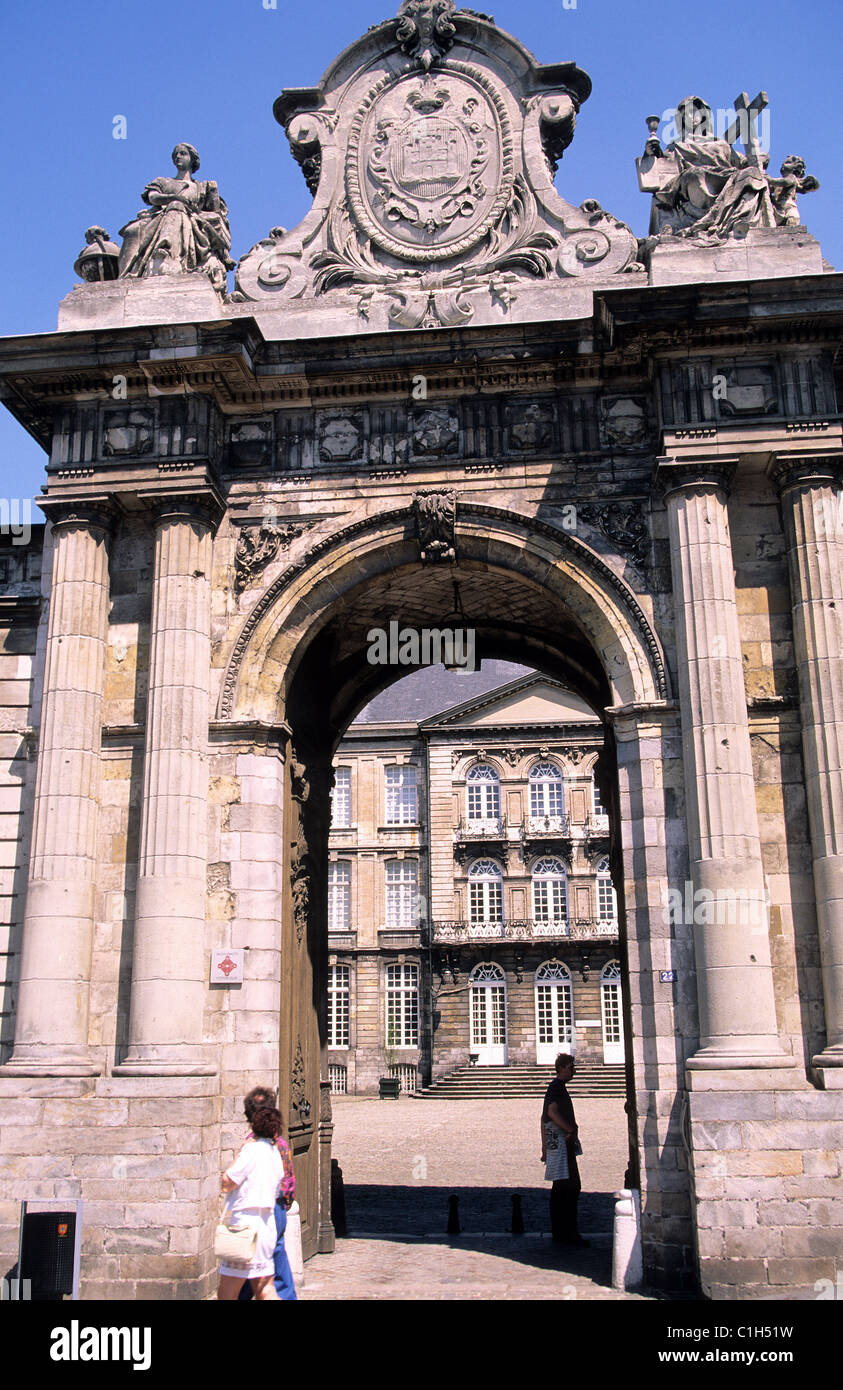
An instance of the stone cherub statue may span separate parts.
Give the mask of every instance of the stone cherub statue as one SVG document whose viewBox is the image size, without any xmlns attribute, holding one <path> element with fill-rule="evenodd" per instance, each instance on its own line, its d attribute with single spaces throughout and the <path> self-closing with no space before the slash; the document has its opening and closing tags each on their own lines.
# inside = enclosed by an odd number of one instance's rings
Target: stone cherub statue
<svg viewBox="0 0 843 1390">
<path fill-rule="evenodd" d="M 144 190 L 141 198 L 149 205 L 120 231 L 123 241 L 119 261 L 119 277 L 141 277 L 201 271 L 207 274 L 216 289 L 223 292 L 226 287 L 226 271 L 234 268 L 235 263 L 230 256 L 231 237 L 226 206 L 214 181 L 196 181 L 193 176 L 201 164 L 195 147 L 182 142 L 173 149 L 172 157 L 177 176 L 155 178 Z"/>
<path fill-rule="evenodd" d="M 777 224 L 788 227 L 801 225 L 801 220 L 797 205 L 797 194 L 806 193 L 818 190 L 820 186 L 819 181 L 814 177 L 806 174 L 806 163 L 800 156 L 788 155 L 780 167 L 780 178 L 768 178 L 773 205 Z"/>
<path fill-rule="evenodd" d="M 767 105 L 766 93 L 760 93 L 751 103 L 744 92 L 734 102 L 739 119 L 721 136 L 715 135 L 711 109 L 700 97 L 686 97 L 675 109 L 676 138 L 663 150 L 656 133 L 658 117 L 648 117 L 649 135 L 643 157 L 637 161 L 640 188 L 653 194 L 650 236 L 673 235 L 717 240 L 747 232 L 751 228 L 799 225 L 796 193 L 813 191 L 820 186 L 815 178 L 805 176 L 805 163 L 796 156 L 789 156 L 782 166 L 782 178 L 774 179 L 766 173 L 770 157 L 761 149 L 756 129 L 756 117 Z M 746 152 L 742 154 L 733 147 L 740 135 Z"/>
</svg>

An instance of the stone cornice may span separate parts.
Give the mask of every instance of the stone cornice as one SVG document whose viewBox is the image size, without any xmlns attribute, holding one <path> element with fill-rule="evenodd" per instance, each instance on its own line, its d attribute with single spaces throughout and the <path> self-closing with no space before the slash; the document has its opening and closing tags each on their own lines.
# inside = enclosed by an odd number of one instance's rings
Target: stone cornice
<svg viewBox="0 0 843 1390">
<path fill-rule="evenodd" d="M 209 727 L 209 737 L 212 746 L 225 745 L 244 745 L 285 753 L 292 734 L 290 726 L 285 722 L 274 723 L 258 720 L 213 720 Z"/>
<path fill-rule="evenodd" d="M 300 343 L 265 342 L 255 318 L 242 316 L 194 328 L 175 327 L 194 338 L 174 347 L 155 326 L 21 336 L 0 341 L 0 398 L 37 437 L 46 439 L 50 410 L 63 402 L 112 402 L 114 375 L 125 375 L 129 402 L 141 397 L 189 392 L 213 396 L 225 413 L 285 406 L 337 403 L 337 379 L 342 376 L 342 401 L 409 395 L 408 376 L 424 371 L 432 395 L 493 390 L 537 392 L 566 384 L 597 385 L 630 366 L 646 374 L 653 358 L 733 349 L 742 355 L 754 348 L 770 349 L 838 342 L 843 311 L 843 275 L 828 275 L 749 283 L 738 295 L 736 285 L 624 287 L 595 291 L 595 312 L 589 319 L 517 325 L 518 342 L 534 356 L 517 362 L 496 360 L 498 349 L 516 330 L 511 324 L 455 329 L 447 335 L 450 360 L 444 361 L 442 333 L 410 330 L 401 334 L 401 364 L 395 364 L 396 338 L 381 334 L 363 334 L 342 339 L 341 350 L 329 340 Z M 705 318 L 697 311 L 704 299 Z"/>
</svg>

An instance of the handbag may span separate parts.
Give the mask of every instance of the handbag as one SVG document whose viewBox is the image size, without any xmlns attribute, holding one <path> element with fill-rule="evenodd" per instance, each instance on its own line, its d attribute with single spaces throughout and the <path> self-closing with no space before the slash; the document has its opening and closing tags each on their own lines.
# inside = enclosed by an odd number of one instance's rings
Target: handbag
<svg viewBox="0 0 843 1390">
<path fill-rule="evenodd" d="M 248 1224 L 233 1226 L 226 1220 L 226 1207 L 224 1202 L 220 1215 L 220 1219 L 215 1229 L 214 1246 L 214 1255 L 221 1263 L 239 1265 L 248 1265 L 254 1258 L 257 1246 L 258 1232 L 254 1226 Z"/>
<path fill-rule="evenodd" d="M 566 1180 L 570 1177 L 567 1152 L 567 1145 L 561 1130 L 551 1121 L 546 1121 L 544 1128 L 546 1140 L 546 1156 L 545 1181 L 553 1181 Z"/>
</svg>

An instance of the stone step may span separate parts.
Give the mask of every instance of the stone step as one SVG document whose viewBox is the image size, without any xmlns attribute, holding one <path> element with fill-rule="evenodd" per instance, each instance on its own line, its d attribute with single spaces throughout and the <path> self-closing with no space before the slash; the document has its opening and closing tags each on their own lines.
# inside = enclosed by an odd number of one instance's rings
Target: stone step
<svg viewBox="0 0 843 1390">
<path fill-rule="evenodd" d="M 417 1093 L 418 1098 L 445 1099 L 542 1098 L 555 1074 L 553 1069 L 539 1065 L 503 1066 L 468 1066 L 459 1068 L 434 1082 L 427 1088 Z M 578 1066 L 577 1074 L 567 1087 L 572 1097 L 585 1097 L 624 1098 L 626 1093 L 625 1068 L 619 1064 L 582 1063 Z"/>
</svg>

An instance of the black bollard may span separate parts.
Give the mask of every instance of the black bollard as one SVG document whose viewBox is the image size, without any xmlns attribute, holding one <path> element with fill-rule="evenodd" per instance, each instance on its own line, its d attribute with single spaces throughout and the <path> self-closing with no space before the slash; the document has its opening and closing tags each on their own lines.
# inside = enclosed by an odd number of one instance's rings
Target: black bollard
<svg viewBox="0 0 843 1390">
<path fill-rule="evenodd" d="M 451 1195 L 448 1200 L 448 1217 L 446 1233 L 450 1235 L 459 1235 L 461 1230 L 459 1216 L 459 1199 L 457 1195 Z"/>
<path fill-rule="evenodd" d="M 512 1235 L 519 1235 L 524 1234 L 524 1224 L 522 1208 L 522 1199 L 520 1194 L 512 1194 L 511 1201 L 512 1206 L 511 1229 Z"/>
<path fill-rule="evenodd" d="M 331 1163 L 331 1218 L 337 1238 L 343 1238 L 347 1236 L 347 1227 L 344 1190 L 343 1172 L 337 1160 L 332 1158 Z"/>
</svg>

